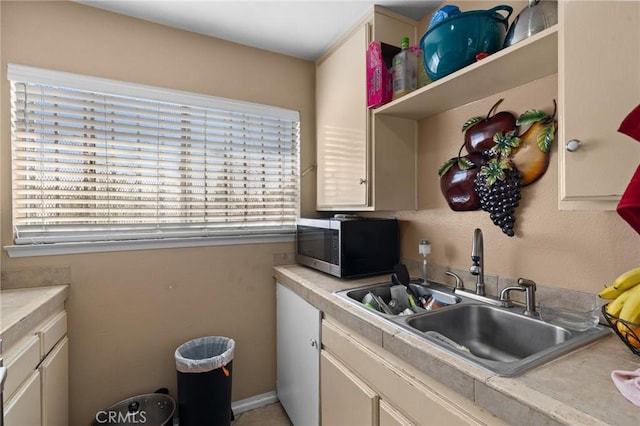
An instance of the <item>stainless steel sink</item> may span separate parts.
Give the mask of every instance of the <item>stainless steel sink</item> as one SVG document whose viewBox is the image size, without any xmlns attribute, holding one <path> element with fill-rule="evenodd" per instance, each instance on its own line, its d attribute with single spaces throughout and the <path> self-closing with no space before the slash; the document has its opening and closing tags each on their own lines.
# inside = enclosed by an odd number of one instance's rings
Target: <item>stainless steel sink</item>
<svg viewBox="0 0 640 426">
<path fill-rule="evenodd" d="M 412 288 L 419 294 L 435 294 L 439 298 L 446 298 L 451 304 L 433 311 L 425 311 L 406 316 L 388 315 L 371 311 L 372 313 L 381 315 L 402 328 L 438 346 L 456 356 L 501 376 L 515 376 L 603 337 L 610 333 L 607 328 L 600 326 L 591 327 L 584 330 L 575 330 L 548 323 L 540 319 L 523 315 L 521 306 L 506 308 L 476 301 L 454 293 L 447 287 L 436 284 L 422 285 L 414 284 Z M 367 286 L 335 293 L 356 305 L 362 306 L 362 297 L 370 291 L 389 300 L 391 283 Z"/>
<path fill-rule="evenodd" d="M 375 295 L 381 297 L 384 302 L 388 304 L 392 300 L 391 291 L 391 287 L 395 285 L 391 283 L 379 283 L 365 286 L 349 290 L 337 291 L 337 295 L 359 306 L 364 307 L 363 300 L 366 294 L 370 292 Z M 435 297 L 440 301 L 448 305 L 458 304 L 462 299 L 458 296 L 448 291 L 448 287 L 435 284 L 429 286 L 425 286 L 418 283 L 412 282 L 410 285 L 413 292 L 419 296 L 431 296 Z M 390 318 L 396 317 L 399 315 L 389 315 L 382 312 L 374 312 L 382 316 Z M 422 309 L 416 309 L 417 313 L 425 311 Z"/>
<path fill-rule="evenodd" d="M 571 333 L 567 330 L 544 322 L 511 312 L 505 311 L 495 307 L 475 304 L 466 304 L 443 310 L 433 315 L 423 315 L 410 318 L 405 322 L 408 326 L 421 332 L 435 332 L 447 337 L 457 344 L 466 347 L 472 355 L 485 359 L 503 362 L 512 362 L 523 359 L 536 353 L 567 341 L 571 338 Z"/>
<path fill-rule="evenodd" d="M 566 329 L 540 320 L 522 315 L 513 309 L 509 309 L 474 303 L 470 303 L 444 308 L 429 314 L 413 316 L 404 320 L 401 324 L 444 349 L 502 376 L 514 376 L 585 345 L 609 334 L 607 329 L 599 326 L 580 331 Z"/>
</svg>

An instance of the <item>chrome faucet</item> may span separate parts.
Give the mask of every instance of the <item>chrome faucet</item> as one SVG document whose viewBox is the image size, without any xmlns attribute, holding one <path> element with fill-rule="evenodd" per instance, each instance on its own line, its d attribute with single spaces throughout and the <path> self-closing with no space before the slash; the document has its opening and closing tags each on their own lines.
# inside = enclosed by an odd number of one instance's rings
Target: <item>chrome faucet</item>
<svg viewBox="0 0 640 426">
<path fill-rule="evenodd" d="M 514 306 L 509 297 L 510 291 L 521 291 L 525 292 L 525 309 L 523 314 L 527 316 L 538 318 L 540 317 L 540 313 L 536 309 L 535 293 L 536 289 L 536 285 L 534 281 L 522 278 L 519 278 L 517 282 L 518 286 L 505 287 L 500 293 L 499 299 L 505 307 L 509 307 Z"/>
<path fill-rule="evenodd" d="M 476 294 L 483 296 L 486 296 L 484 277 L 484 264 L 483 241 L 483 235 L 481 229 L 476 228 L 473 235 L 471 259 L 473 263 L 469 270 L 470 274 L 477 276 L 476 287 Z"/>
</svg>

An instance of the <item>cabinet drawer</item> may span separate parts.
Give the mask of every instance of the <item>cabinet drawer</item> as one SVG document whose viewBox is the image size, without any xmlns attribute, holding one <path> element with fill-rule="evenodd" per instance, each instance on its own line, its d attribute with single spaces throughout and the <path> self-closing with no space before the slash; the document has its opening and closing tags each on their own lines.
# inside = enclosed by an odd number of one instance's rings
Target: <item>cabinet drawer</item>
<svg viewBox="0 0 640 426">
<path fill-rule="evenodd" d="M 38 371 L 33 371 L 33 373 L 8 402 L 4 414 L 4 424 L 8 426 L 15 425 L 41 425 L 41 411 L 40 406 L 41 402 L 40 383 L 40 375 Z"/>
<path fill-rule="evenodd" d="M 67 332 L 67 316 L 65 311 L 58 314 L 42 327 L 38 333 L 41 345 L 40 346 L 41 349 L 40 354 L 42 360 L 46 355 Z"/>
<path fill-rule="evenodd" d="M 20 345 L 15 350 L 8 353 L 6 359 L 7 375 L 4 388 L 3 396 L 3 400 L 7 401 L 29 375 L 33 373 L 40 361 L 40 348 L 38 336 L 30 336 L 22 341 Z"/>
</svg>

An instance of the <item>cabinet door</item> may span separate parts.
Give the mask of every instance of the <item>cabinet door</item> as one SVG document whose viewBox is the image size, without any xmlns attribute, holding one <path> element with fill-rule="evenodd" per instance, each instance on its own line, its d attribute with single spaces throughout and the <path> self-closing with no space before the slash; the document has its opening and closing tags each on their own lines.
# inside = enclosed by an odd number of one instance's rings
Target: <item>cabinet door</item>
<svg viewBox="0 0 640 426">
<path fill-rule="evenodd" d="M 348 426 L 378 426 L 378 395 L 338 360 L 325 351 L 321 351 L 321 417 L 323 426 L 350 425 Z"/>
<path fill-rule="evenodd" d="M 3 398 L 6 404 L 8 400 L 20 386 L 35 369 L 40 361 L 40 343 L 38 337 L 34 336 L 26 337 L 17 347 L 8 351 L 6 360 L 7 374 L 4 387 Z"/>
<path fill-rule="evenodd" d="M 373 32 L 372 39 L 384 43 L 400 47 L 402 37 L 409 37 L 409 45 L 417 45 L 419 41 L 417 37 L 416 26 L 416 22 L 411 19 L 400 16 L 389 16 L 389 12 L 378 7 L 373 7 L 376 9 L 373 20 Z"/>
<path fill-rule="evenodd" d="M 366 108 L 366 53 L 369 37 L 369 24 L 365 24 L 352 33 L 339 47 L 317 65 L 316 72 L 317 155 L 318 168 L 317 181 L 317 209 L 366 207 L 369 203 L 368 192 L 368 139 L 369 113 Z"/>
<path fill-rule="evenodd" d="M 40 374 L 36 369 L 22 385 L 13 397 L 9 400 L 5 406 L 4 419 L 4 424 L 8 426 L 15 425 L 36 426 L 41 424 L 41 402 L 40 379 Z"/>
<path fill-rule="evenodd" d="M 411 426 L 414 424 L 404 416 L 394 407 L 385 400 L 380 400 L 380 419 L 379 426 Z"/>
<path fill-rule="evenodd" d="M 618 127 L 627 114 L 637 105 L 640 97 L 640 1 L 560 1 L 559 6 L 559 152 L 560 172 L 559 176 L 561 208 L 582 208 L 577 203 L 562 203 L 566 201 L 597 201 L 601 206 L 582 204 L 587 208 L 614 209 L 640 160 L 640 144 L 628 137 L 617 132 Z M 571 139 L 579 140 L 581 144 L 577 151 L 568 152 L 564 145 Z"/>
<path fill-rule="evenodd" d="M 45 426 L 65 426 L 69 424 L 68 417 L 68 338 L 64 337 L 52 350 L 39 367 L 42 380 L 42 424 Z"/>
<path fill-rule="evenodd" d="M 277 393 L 280 401 L 293 424 L 314 426 L 319 424 L 319 355 L 321 314 L 318 310 L 281 284 L 277 284 L 276 294 L 277 310 Z"/>
</svg>

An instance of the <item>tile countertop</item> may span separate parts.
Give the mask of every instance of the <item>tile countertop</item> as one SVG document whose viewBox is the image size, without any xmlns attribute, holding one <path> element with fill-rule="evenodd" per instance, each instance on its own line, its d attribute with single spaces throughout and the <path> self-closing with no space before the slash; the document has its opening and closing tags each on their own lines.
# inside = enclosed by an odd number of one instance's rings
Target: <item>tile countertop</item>
<svg viewBox="0 0 640 426">
<path fill-rule="evenodd" d="M 373 314 L 350 304 L 332 293 L 336 291 L 379 282 L 388 282 L 388 275 L 350 280 L 338 279 L 299 265 L 274 266 L 274 276 L 276 281 L 288 287 L 317 308 L 410 364 L 511 424 L 526 425 L 637 425 L 640 418 L 640 408 L 627 401 L 618 391 L 609 376 L 612 370 L 635 370 L 640 368 L 640 357 L 634 354 L 613 334 L 514 378 L 501 377 L 456 358 L 435 346 Z"/>
<path fill-rule="evenodd" d="M 0 291 L 0 338 L 3 342 L 3 351 L 5 351 L 31 331 L 59 307 L 69 297 L 69 285 L 56 285 L 54 286 L 4 290 Z"/>
</svg>

